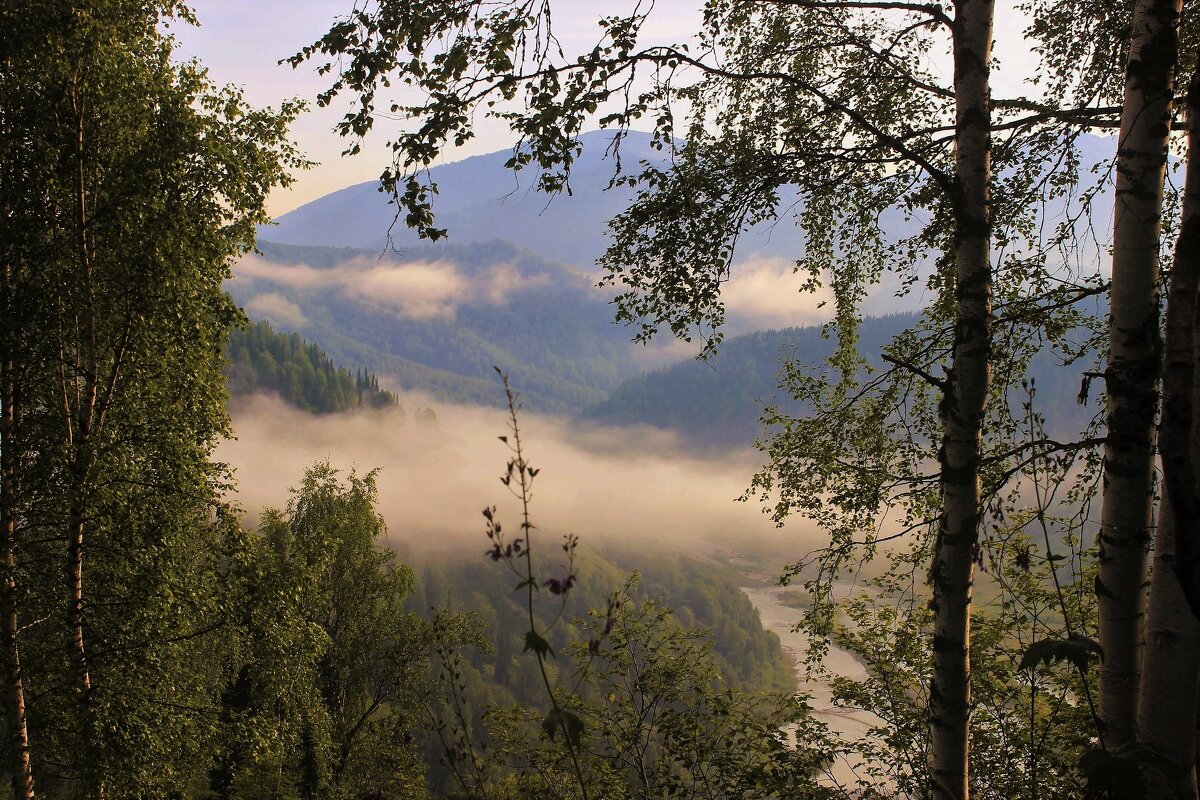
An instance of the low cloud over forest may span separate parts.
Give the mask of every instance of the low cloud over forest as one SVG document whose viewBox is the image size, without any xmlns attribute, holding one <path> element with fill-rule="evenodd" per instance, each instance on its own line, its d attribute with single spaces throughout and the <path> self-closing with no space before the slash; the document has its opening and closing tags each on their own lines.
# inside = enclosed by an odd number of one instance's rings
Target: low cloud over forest
<svg viewBox="0 0 1200 800">
<path fill-rule="evenodd" d="M 217 456 L 237 469 L 238 500 L 254 524 L 262 507 L 285 505 L 289 487 L 297 483 L 308 465 L 324 458 L 340 469 L 379 470 L 380 507 L 394 544 L 408 550 L 450 547 L 485 548 L 481 509 L 497 504 L 501 519 L 516 530 L 519 506 L 499 480 L 510 454 L 498 437 L 508 433 L 506 415 L 497 409 L 435 404 L 417 395 L 401 396 L 402 408 L 353 414 L 315 416 L 297 410 L 273 398 L 255 397 L 234 410 L 235 439 L 222 444 Z M 692 548 L 710 549 L 714 544 L 736 544 L 739 538 L 779 540 L 782 551 L 800 557 L 819 541 L 811 526 L 796 519 L 781 533 L 755 502 L 737 503 L 759 462 L 759 454 L 749 450 L 726 452 L 720 459 L 689 456 L 675 436 L 649 428 L 577 428 L 564 419 L 523 413 L 520 420 L 528 461 L 541 470 L 536 480 L 532 509 L 534 525 L 554 540 L 568 532 L 603 540 L 614 538 L 661 542 L 675 537 Z M 412 411 L 427 405 L 436 408 L 436 424 L 422 423 Z"/>
</svg>

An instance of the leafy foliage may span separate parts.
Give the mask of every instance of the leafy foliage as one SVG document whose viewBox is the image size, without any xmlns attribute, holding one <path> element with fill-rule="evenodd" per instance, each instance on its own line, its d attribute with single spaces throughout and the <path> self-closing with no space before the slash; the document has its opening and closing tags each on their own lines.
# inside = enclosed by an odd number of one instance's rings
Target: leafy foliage
<svg viewBox="0 0 1200 800">
<path fill-rule="evenodd" d="M 242 605 L 240 670 L 223 697 L 222 753 L 209 778 L 210 789 L 218 798 L 359 798 L 372 791 L 408 797 L 424 786 L 424 762 L 416 735 L 423 718 L 420 708 L 434 643 L 430 624 L 403 609 L 413 586 L 413 573 L 379 543 L 386 529 L 376 510 L 375 474 L 341 476 L 325 462 L 309 468 L 285 511 L 266 510 L 258 536 L 249 538 L 237 575 Z"/>
<path fill-rule="evenodd" d="M 0 245 L 2 458 L 3 587 L 6 694 L 6 768 L 21 796 L 164 797 L 196 784 L 215 743 L 214 705 L 226 680 L 229 608 L 226 556 L 234 535 L 220 497 L 229 477 L 209 456 L 228 428 L 220 350 L 239 313 L 222 290 L 233 260 L 251 248 L 268 193 L 304 163 L 287 139 L 287 126 L 301 109 L 296 102 L 272 110 L 251 108 L 238 88 L 214 86 L 199 63 L 176 63 L 164 24 L 192 19 L 182 2 L 96 0 L 74 3 L 22 0 L 0 6 Z"/>
<path fill-rule="evenodd" d="M 564 713 L 577 719 L 568 729 L 578 736 L 583 759 L 582 768 L 589 790 L 605 798 L 666 797 L 682 796 L 726 800 L 771 797 L 833 797 L 810 778 L 818 765 L 810 754 L 789 748 L 782 727 L 803 717 L 803 707 L 795 697 L 738 691 L 724 682 L 709 656 L 709 643 L 701 632 L 680 627 L 666 608 L 656 601 L 636 602 L 623 593 L 612 608 L 593 611 L 583 625 L 582 638 L 604 642 L 599 647 L 580 642 L 571 647 L 578 693 L 563 697 Z M 496 796 L 543 796 L 553 791 L 573 798 L 563 754 L 525 709 L 495 709 L 486 720 L 511 772 L 509 790 Z"/>
<path fill-rule="evenodd" d="M 1064 640 L 1045 639 L 1032 643 L 1027 647 L 1019 665 L 1020 669 L 1036 669 L 1043 664 L 1052 664 L 1057 661 L 1068 661 L 1081 671 L 1086 671 L 1092 655 L 1103 657 L 1103 651 L 1095 640 L 1080 636 L 1072 636 Z"/>
</svg>

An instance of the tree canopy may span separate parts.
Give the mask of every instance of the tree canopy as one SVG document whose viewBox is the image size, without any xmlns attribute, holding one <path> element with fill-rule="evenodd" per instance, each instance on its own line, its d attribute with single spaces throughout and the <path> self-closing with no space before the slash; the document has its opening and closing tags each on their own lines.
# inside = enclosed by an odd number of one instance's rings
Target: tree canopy
<svg viewBox="0 0 1200 800">
<path fill-rule="evenodd" d="M 27 800 L 36 792 L 86 797 L 163 797 L 192 780 L 192 766 L 212 744 L 212 722 L 194 709 L 207 707 L 220 690 L 227 649 L 221 631 L 227 602 L 219 568 L 228 531 L 220 512 L 226 472 L 209 458 L 218 439 L 228 432 L 220 351 L 239 314 L 221 288 L 233 258 L 251 248 L 268 192 L 303 164 L 285 134 L 300 105 L 264 111 L 247 106 L 240 90 L 213 86 L 201 65 L 172 61 L 173 40 L 161 28 L 167 20 L 192 18 L 180 2 L 6 2 L 0 14 L 0 266 L 3 482 L 0 504 L 3 529 L 6 758 L 15 796 Z"/>
</svg>

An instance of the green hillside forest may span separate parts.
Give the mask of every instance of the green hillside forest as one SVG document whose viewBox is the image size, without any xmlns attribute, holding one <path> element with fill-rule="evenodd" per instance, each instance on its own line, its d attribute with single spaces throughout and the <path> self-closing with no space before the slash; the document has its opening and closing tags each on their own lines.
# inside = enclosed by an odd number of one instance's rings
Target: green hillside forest
<svg viewBox="0 0 1200 800">
<path fill-rule="evenodd" d="M 278 333 L 265 320 L 232 330 L 225 351 L 227 363 L 225 371 L 231 396 L 235 398 L 261 392 L 274 394 L 298 408 L 314 413 L 332 413 L 361 408 L 379 408 L 399 405 L 395 393 L 380 388 L 377 375 L 362 369 L 352 372 L 339 366 L 316 344 L 306 341 L 297 333 Z"/>
</svg>

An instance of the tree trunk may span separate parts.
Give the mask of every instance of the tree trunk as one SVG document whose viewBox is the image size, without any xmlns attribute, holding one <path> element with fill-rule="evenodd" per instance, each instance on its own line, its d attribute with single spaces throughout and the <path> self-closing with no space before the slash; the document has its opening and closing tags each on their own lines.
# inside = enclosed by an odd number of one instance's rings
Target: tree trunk
<svg viewBox="0 0 1200 800">
<path fill-rule="evenodd" d="M 1193 616 L 1183 594 L 1174 570 L 1176 525 L 1174 510 L 1165 503 L 1160 509 L 1155 548 L 1153 579 L 1145 631 L 1145 649 L 1137 720 L 1139 739 L 1184 768 L 1194 777 L 1197 682 L 1200 677 L 1200 621 Z M 1195 784 L 1185 787 L 1171 786 L 1152 770 L 1145 775 L 1150 782 L 1148 797 L 1193 800 L 1197 797 Z"/>
<path fill-rule="evenodd" d="M 81 337 L 77 343 L 76 360 L 81 363 L 84 383 L 82 396 L 78 396 L 77 418 L 74 422 L 73 447 L 70 475 L 73 482 L 67 532 L 68 650 L 75 671 L 80 723 L 86 748 L 93 733 L 92 682 L 86 647 L 85 609 L 83 587 L 84 543 L 87 486 L 92 468 L 92 453 L 99 380 L 99 346 L 96 327 L 93 243 L 90 233 L 87 202 L 87 157 L 83 101 L 74 87 L 72 97 L 76 123 L 75 157 L 76 163 L 77 241 L 79 265 L 84 282 Z M 85 757 L 84 796 L 101 800 L 104 795 L 102 770 Z M 67 419 L 64 424 L 71 426 L 73 420 Z"/>
<path fill-rule="evenodd" d="M 953 361 L 940 408 L 944 436 L 939 455 L 943 509 L 939 522 L 933 571 L 935 623 L 931 696 L 933 797 L 948 800 L 964 800 L 969 796 L 970 626 L 973 580 L 981 516 L 980 468 L 983 420 L 989 390 L 992 301 L 989 192 L 990 155 L 989 66 L 993 18 L 993 0 L 959 0 L 954 21 L 954 57 L 956 104 L 955 254 L 956 302 Z"/>
<path fill-rule="evenodd" d="M 1187 569 L 1180 571 L 1181 555 L 1196 548 L 1200 494 L 1196 472 L 1200 430 L 1196 417 L 1200 372 L 1196 368 L 1199 351 L 1196 326 L 1197 290 L 1200 286 L 1200 71 L 1191 78 L 1188 94 L 1188 155 L 1182 220 L 1169 282 L 1163 374 L 1163 408 L 1159 439 L 1165 485 L 1160 509 L 1146 625 L 1138 714 L 1138 738 L 1187 769 L 1190 780 L 1187 787 L 1171 786 L 1153 773 L 1148 773 L 1151 796 L 1196 799 L 1195 768 L 1195 731 L 1197 715 L 1197 682 L 1200 678 L 1200 624 L 1185 588 Z"/>
<path fill-rule="evenodd" d="M 1200 69 L 1190 79 L 1187 97 L 1188 149 L 1182 219 L 1173 262 L 1167 312 L 1167 366 L 1164 371 L 1164 426 L 1170 409 L 1167 397 L 1175 392 L 1174 382 L 1186 374 L 1191 380 L 1187 388 L 1190 414 L 1188 427 L 1178 426 L 1161 446 L 1165 479 L 1171 492 L 1176 524 L 1174 575 L 1194 617 L 1200 620 L 1200 481 L 1197 466 L 1200 461 L 1200 421 L 1196 417 L 1197 405 L 1200 401 L 1200 333 L 1195 318 L 1200 286 Z M 1178 502 L 1180 493 L 1186 502 Z M 1176 312 L 1177 295 L 1180 306 Z M 1190 324 L 1185 329 L 1182 320 Z"/>
<path fill-rule="evenodd" d="M 0 423 L 0 527 L 2 531 L 1 553 L 4 575 L 0 583 L 0 640 L 3 644 L 3 657 L 5 668 L 5 713 L 11 760 L 8 766 L 11 773 L 13 791 L 15 800 L 33 800 L 35 793 L 30 744 L 26 719 L 26 705 L 18 635 L 19 627 L 15 569 L 16 519 L 16 467 L 15 444 L 17 419 L 14 363 L 11 352 L 5 352 L 0 367 L 3 411 Z M 4 270 L 3 307 L 5 321 L 13 319 L 10 303 L 11 281 L 11 267 L 6 265 Z"/>
<path fill-rule="evenodd" d="M 1106 371 L 1108 431 L 1105 445 L 1098 573 L 1099 639 L 1105 656 L 1100 669 L 1100 708 L 1105 746 L 1119 747 L 1135 740 L 1141 633 L 1154 487 L 1153 479 L 1157 382 L 1160 372 L 1157 281 L 1163 191 L 1177 49 L 1177 28 L 1181 8 L 1179 0 L 1137 0 L 1133 18 L 1133 34 L 1127 68 L 1117 157 L 1108 364 Z"/>
</svg>

